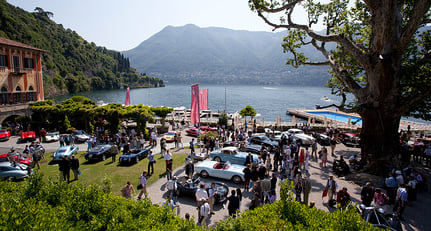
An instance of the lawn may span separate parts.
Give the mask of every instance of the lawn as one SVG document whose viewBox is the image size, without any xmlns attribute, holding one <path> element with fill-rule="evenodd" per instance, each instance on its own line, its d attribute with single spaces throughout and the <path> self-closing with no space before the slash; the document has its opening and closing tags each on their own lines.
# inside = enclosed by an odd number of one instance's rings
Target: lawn
<svg viewBox="0 0 431 231">
<path fill-rule="evenodd" d="M 95 162 L 87 162 L 84 157 L 86 152 L 82 151 L 77 154 L 79 161 L 81 174 L 79 177 L 79 181 L 71 181 L 71 183 L 79 182 L 87 185 L 94 184 L 103 185 L 103 180 L 105 176 L 111 179 L 112 183 L 112 193 L 115 195 L 121 195 L 120 189 L 129 181 L 134 185 L 136 191 L 136 186 L 139 182 L 139 178 L 143 171 L 143 170 L 147 170 L 148 163 L 148 159 L 146 158 L 140 161 L 136 164 L 123 166 L 124 165 L 119 165 L 118 158 L 121 155 L 117 155 L 117 161 L 113 163 L 111 158 L 107 158 L 105 161 Z M 45 153 L 45 159 L 41 161 L 41 170 L 37 170 L 44 175 L 44 180 L 51 179 L 55 181 L 59 181 L 60 172 L 57 164 L 51 162 L 53 153 Z M 156 154 L 155 158 L 157 162 L 154 165 L 154 174 L 148 177 L 148 184 L 150 185 L 161 178 L 165 177 L 165 162 L 160 154 Z M 173 170 L 185 164 L 185 159 L 186 155 L 183 149 L 181 153 L 179 153 L 172 151 L 173 165 Z M 75 179 L 71 170 L 71 172 L 70 180 Z"/>
</svg>

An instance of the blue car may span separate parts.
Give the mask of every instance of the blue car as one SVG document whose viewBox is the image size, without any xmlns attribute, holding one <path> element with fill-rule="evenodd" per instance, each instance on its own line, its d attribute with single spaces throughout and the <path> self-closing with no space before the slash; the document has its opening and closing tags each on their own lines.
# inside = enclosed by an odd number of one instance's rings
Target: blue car
<svg viewBox="0 0 431 231">
<path fill-rule="evenodd" d="M 121 165 L 122 164 L 127 164 L 138 163 L 140 160 L 145 158 L 148 154 L 151 149 L 152 148 L 148 148 L 146 149 L 139 149 L 135 151 L 125 154 L 121 155 L 119 159 Z"/>
<path fill-rule="evenodd" d="M 228 161 L 233 164 L 244 165 L 248 154 L 247 152 L 242 152 L 237 149 L 237 147 L 226 147 L 221 149 L 215 150 L 210 153 L 210 158 L 218 162 L 226 162 Z M 250 154 L 253 156 L 253 165 L 255 165 L 256 164 L 258 159 L 258 155 L 254 154 Z"/>
<path fill-rule="evenodd" d="M 245 167 L 242 165 L 231 164 L 230 162 L 223 163 L 215 161 L 204 161 L 195 166 L 195 171 L 200 174 L 202 178 L 210 177 L 223 178 L 221 179 L 231 180 L 235 183 L 240 183 L 245 180 L 244 179 L 244 175 L 243 171 Z"/>
<path fill-rule="evenodd" d="M 66 156 L 68 159 L 71 155 L 76 154 L 77 154 L 79 148 L 77 147 L 79 146 L 73 146 L 67 145 L 69 146 L 63 146 L 59 148 L 58 149 L 53 155 L 54 160 L 58 160 L 62 159 L 63 156 Z"/>
</svg>

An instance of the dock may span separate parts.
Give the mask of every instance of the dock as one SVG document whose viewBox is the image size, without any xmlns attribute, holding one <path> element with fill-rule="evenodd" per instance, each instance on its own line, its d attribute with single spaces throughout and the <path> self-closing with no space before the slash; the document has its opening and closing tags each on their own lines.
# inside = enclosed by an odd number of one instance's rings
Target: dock
<svg viewBox="0 0 431 231">
<path fill-rule="evenodd" d="M 327 126 L 338 127 L 361 128 L 361 124 L 353 124 L 349 121 L 350 122 L 339 121 L 341 120 L 332 119 L 314 114 L 308 113 L 309 112 L 330 112 L 335 113 L 346 116 L 349 116 L 353 118 L 361 116 L 355 113 L 347 113 L 339 111 L 328 109 L 317 109 L 313 110 L 297 109 L 287 109 L 286 114 L 292 116 L 293 124 L 296 118 L 300 118 L 304 120 L 308 120 L 308 122 L 314 126 L 317 122 L 317 124 L 322 124 L 326 127 Z M 424 123 L 411 121 L 403 119 L 400 121 L 400 125 L 399 129 L 407 130 L 410 125 L 410 130 L 423 131 L 431 131 L 431 124 Z"/>
</svg>

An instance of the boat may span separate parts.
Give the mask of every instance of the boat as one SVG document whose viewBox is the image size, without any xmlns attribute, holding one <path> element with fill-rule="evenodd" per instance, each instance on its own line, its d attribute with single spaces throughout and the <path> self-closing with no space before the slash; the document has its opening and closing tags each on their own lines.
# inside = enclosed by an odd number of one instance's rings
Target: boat
<svg viewBox="0 0 431 231">
<path fill-rule="evenodd" d="M 321 99 L 321 100 L 326 101 L 331 101 L 327 96 L 323 96 Z"/>
</svg>

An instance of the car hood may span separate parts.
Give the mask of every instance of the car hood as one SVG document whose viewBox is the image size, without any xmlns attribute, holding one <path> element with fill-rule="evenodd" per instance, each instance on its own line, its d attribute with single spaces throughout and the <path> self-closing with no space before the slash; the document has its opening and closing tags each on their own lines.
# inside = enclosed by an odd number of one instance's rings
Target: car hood
<svg viewBox="0 0 431 231">
<path fill-rule="evenodd" d="M 313 140 L 314 138 L 308 135 L 304 134 L 295 134 L 294 136 L 298 138 L 303 139 Z"/>
</svg>

